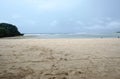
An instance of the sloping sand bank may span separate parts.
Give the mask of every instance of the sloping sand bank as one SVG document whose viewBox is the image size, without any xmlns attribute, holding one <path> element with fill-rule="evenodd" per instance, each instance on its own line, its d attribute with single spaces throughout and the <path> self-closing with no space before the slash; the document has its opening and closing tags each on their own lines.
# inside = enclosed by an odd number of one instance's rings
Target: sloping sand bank
<svg viewBox="0 0 120 79">
<path fill-rule="evenodd" d="M 0 79 L 120 79 L 120 39 L 110 38 L 112 39 L 0 39 Z"/>
</svg>

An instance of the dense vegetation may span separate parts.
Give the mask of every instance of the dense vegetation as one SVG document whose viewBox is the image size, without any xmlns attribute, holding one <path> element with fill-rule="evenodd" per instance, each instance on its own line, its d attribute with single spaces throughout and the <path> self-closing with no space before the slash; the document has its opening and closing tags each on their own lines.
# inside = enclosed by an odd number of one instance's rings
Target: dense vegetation
<svg viewBox="0 0 120 79">
<path fill-rule="evenodd" d="M 0 23 L 0 37 L 8 37 L 17 36 L 21 36 L 24 35 L 20 33 L 15 25 L 10 24 L 6 23 Z"/>
</svg>

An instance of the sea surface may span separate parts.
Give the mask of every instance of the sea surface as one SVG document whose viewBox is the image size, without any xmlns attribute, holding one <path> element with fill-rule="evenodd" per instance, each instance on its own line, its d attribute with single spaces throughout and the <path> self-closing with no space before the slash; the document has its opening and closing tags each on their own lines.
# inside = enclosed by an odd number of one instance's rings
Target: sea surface
<svg viewBox="0 0 120 79">
<path fill-rule="evenodd" d="M 76 33 L 76 34 L 73 33 L 73 34 L 70 34 L 70 33 L 69 34 L 68 33 L 65 33 L 65 34 L 55 34 L 55 33 L 53 33 L 52 34 L 50 33 L 50 34 L 43 34 L 43 33 L 40 33 L 40 34 L 33 34 L 31 33 L 31 34 L 25 34 L 23 37 L 20 37 L 20 38 L 23 38 L 23 39 L 29 39 L 29 38 L 31 39 L 31 38 L 34 39 L 34 38 L 36 39 L 37 38 L 37 39 L 54 39 L 54 38 L 120 38 L 120 33 L 111 33 L 111 34 L 79 34 L 79 33 Z M 19 37 L 18 38 L 19 38 Z"/>
</svg>

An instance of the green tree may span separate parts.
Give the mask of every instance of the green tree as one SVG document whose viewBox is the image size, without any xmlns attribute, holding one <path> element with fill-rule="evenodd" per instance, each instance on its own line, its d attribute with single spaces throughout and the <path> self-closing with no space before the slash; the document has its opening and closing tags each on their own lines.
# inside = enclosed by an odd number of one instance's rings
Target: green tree
<svg viewBox="0 0 120 79">
<path fill-rule="evenodd" d="M 0 37 L 6 37 L 17 36 L 24 35 L 22 34 L 18 31 L 18 28 L 14 25 L 6 23 L 0 23 Z"/>
</svg>

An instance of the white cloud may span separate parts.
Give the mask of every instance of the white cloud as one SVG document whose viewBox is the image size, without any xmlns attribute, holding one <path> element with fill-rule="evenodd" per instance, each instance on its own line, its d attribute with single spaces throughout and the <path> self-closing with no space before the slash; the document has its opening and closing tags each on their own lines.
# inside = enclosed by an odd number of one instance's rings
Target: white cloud
<svg viewBox="0 0 120 79">
<path fill-rule="evenodd" d="M 84 23 L 78 20 L 78 21 L 75 22 L 80 25 L 84 25 Z"/>
<path fill-rule="evenodd" d="M 108 17 L 107 16 L 106 20 L 111 21 L 112 21 L 112 18 Z"/>
<path fill-rule="evenodd" d="M 45 2 L 40 5 L 38 5 L 39 10 L 40 9 L 47 10 L 51 10 L 55 9 L 59 6 L 58 3 L 50 1 L 46 2 Z"/>
<path fill-rule="evenodd" d="M 93 20 L 93 24 L 96 24 L 94 23 L 99 24 L 105 24 L 112 21 L 112 18 L 108 17 L 101 17 L 99 18 L 94 18 Z"/>
<path fill-rule="evenodd" d="M 118 21 L 113 21 L 109 23 L 108 26 L 116 27 L 120 27 L 120 22 Z"/>
<path fill-rule="evenodd" d="M 51 26 L 55 26 L 59 23 L 57 22 L 59 21 L 55 20 L 51 22 L 50 25 Z"/>
<path fill-rule="evenodd" d="M 83 20 L 82 22 L 79 20 L 77 20 L 76 23 L 77 24 L 79 25 L 77 29 L 81 29 L 86 30 L 93 32 L 102 32 L 100 33 L 104 32 L 102 33 L 107 32 L 112 33 L 113 31 L 113 33 L 120 30 L 120 21 L 118 20 L 114 20 L 111 18 L 99 18 L 101 19 L 97 18 L 99 19 L 95 19 L 88 21 L 84 22 Z M 76 28 L 75 26 L 74 28 Z"/>
<path fill-rule="evenodd" d="M 72 7 L 76 5 L 75 1 L 71 0 L 23 0 L 27 3 L 26 4 L 30 5 L 36 9 L 45 11 L 58 10 L 59 10 L 69 9 L 74 8 Z"/>
<path fill-rule="evenodd" d="M 85 29 L 86 29 L 90 30 L 94 32 L 95 31 L 99 33 L 99 32 L 104 33 L 114 33 L 120 30 L 120 21 L 119 21 L 113 20 L 115 21 L 109 21 L 111 22 L 107 21 L 109 22 L 105 21 L 101 24 L 100 23 L 96 23 L 92 25 L 88 25 Z"/>
<path fill-rule="evenodd" d="M 22 18 L 22 16 L 18 14 L 14 14 L 10 17 L 13 19 L 17 19 Z"/>
<path fill-rule="evenodd" d="M 0 19 L 0 23 L 4 23 L 5 22 L 9 23 L 9 21 L 7 20 Z"/>
</svg>

